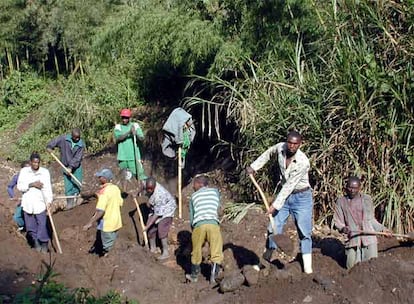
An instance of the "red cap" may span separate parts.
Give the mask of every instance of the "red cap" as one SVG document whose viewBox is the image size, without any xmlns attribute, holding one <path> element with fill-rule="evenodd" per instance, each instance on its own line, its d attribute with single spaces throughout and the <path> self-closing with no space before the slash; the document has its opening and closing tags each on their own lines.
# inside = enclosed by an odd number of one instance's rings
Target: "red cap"
<svg viewBox="0 0 414 304">
<path fill-rule="evenodd" d="M 121 118 L 122 117 L 126 117 L 130 118 L 131 116 L 131 110 L 129 109 L 122 109 L 120 113 Z"/>
</svg>

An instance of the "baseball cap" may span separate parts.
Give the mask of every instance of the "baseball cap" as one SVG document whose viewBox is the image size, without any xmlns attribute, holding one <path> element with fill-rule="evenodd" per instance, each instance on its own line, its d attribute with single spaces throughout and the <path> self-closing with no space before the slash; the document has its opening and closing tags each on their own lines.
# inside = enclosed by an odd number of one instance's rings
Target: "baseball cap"
<svg viewBox="0 0 414 304">
<path fill-rule="evenodd" d="M 120 116 L 123 117 L 129 117 L 127 118 L 131 117 L 131 110 L 126 108 L 124 109 L 122 109 L 120 113 Z"/>
<path fill-rule="evenodd" d="M 107 179 L 107 180 L 111 180 L 113 178 L 113 174 L 111 170 L 107 168 L 105 168 L 99 171 L 94 175 L 97 177 L 103 177 Z"/>
</svg>

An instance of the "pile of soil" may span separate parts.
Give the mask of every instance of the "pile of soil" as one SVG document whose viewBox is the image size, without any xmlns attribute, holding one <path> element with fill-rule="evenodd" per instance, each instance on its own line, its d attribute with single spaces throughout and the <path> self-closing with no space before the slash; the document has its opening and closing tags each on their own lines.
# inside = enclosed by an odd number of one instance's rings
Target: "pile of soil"
<svg viewBox="0 0 414 304">
<path fill-rule="evenodd" d="M 261 258 L 265 242 L 267 219 L 261 210 L 251 210 L 238 226 L 231 222 L 222 222 L 222 232 L 224 241 L 225 273 L 229 273 L 246 265 L 258 265 L 262 263 L 258 283 L 254 286 L 244 286 L 233 292 L 221 294 L 216 287 L 210 286 L 207 281 L 208 267 L 203 268 L 204 277 L 200 278 L 199 282 L 191 285 L 185 282 L 184 272 L 190 267 L 191 233 L 188 218 L 188 197 L 192 192 L 190 184 L 184 190 L 183 219 L 175 219 L 169 238 L 172 257 L 162 264 L 142 246 L 140 225 L 131 194 L 126 198 L 122 210 L 123 225 L 114 248 L 106 258 L 87 253 L 95 238 L 95 229 L 83 232 L 81 228 L 91 217 L 95 208 L 95 200 L 90 200 L 70 211 L 58 211 L 53 217 L 60 236 L 63 254 L 57 254 L 53 247 L 50 255 L 38 253 L 29 248 L 23 235 L 17 232 L 11 217 L 15 202 L 9 202 L 5 188 L 17 166 L 3 161 L 0 179 L 0 272 L 0 295 L 5 303 L 11 302 L 15 294 L 34 283 L 41 270 L 42 263 L 54 263 L 54 271 L 60 275 L 55 278 L 70 288 L 89 287 L 95 295 L 103 295 L 111 289 L 130 299 L 135 299 L 142 303 L 328 303 L 411 303 L 414 284 L 414 262 L 411 244 L 400 244 L 397 240 L 380 238 L 379 258 L 356 266 L 350 272 L 344 269 L 344 248 L 338 238 L 328 230 L 325 234 L 315 234 L 314 249 L 314 275 L 302 274 L 300 263 L 282 255 L 275 255 L 272 264 L 264 263 Z M 109 167 L 118 172 L 114 153 L 86 158 L 84 162 L 85 182 L 84 191 L 93 192 L 99 187 L 93 175 L 101 167 Z M 61 169 L 53 163 L 49 168 L 53 178 L 55 195 L 62 195 L 61 182 Z M 169 184 L 156 169 L 153 173 L 161 183 Z M 228 201 L 226 188 L 221 183 L 216 185 L 224 192 L 223 202 Z M 293 235 L 295 230 L 291 222 L 286 232 Z M 146 198 L 140 197 L 139 202 L 143 207 Z M 146 163 L 147 169 L 157 167 L 153 164 Z M 208 252 L 206 247 L 205 254 L 207 260 Z"/>
</svg>

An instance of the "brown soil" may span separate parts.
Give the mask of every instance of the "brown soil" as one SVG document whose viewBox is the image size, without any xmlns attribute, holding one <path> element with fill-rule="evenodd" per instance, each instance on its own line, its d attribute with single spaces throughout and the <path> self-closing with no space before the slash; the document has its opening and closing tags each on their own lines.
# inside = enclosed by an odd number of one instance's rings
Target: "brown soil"
<svg viewBox="0 0 414 304">
<path fill-rule="evenodd" d="M 71 288 L 82 287 L 91 288 L 94 294 L 101 295 L 112 289 L 131 299 L 136 299 L 141 303 L 330 303 L 413 303 L 412 294 L 414 287 L 414 260 L 410 244 L 400 244 L 397 240 L 380 238 L 379 258 L 357 266 L 349 272 L 343 268 L 344 251 L 340 241 L 329 230 L 315 231 L 314 254 L 314 275 L 302 274 L 299 262 L 288 262 L 288 257 L 274 256 L 273 262 L 261 270 L 258 285 L 251 287 L 243 286 L 234 293 L 220 294 L 217 288 L 212 288 L 203 276 L 196 285 L 185 284 L 184 269 L 188 269 L 190 252 L 189 242 L 191 235 L 188 219 L 188 196 L 192 193 L 189 185 L 184 190 L 184 220 L 176 219 L 169 238 L 172 258 L 161 264 L 141 244 L 141 231 L 131 196 L 126 198 L 122 212 L 124 225 L 113 249 L 107 257 L 102 258 L 87 253 L 95 238 L 95 229 L 83 232 L 81 228 L 93 214 L 96 203 L 92 200 L 69 211 L 56 212 L 53 217 L 60 236 L 63 254 L 59 255 L 52 249 L 51 256 L 38 253 L 29 248 L 23 236 L 16 232 L 11 216 L 14 203 L 9 201 L 5 190 L 6 184 L 16 169 L 16 165 L 3 162 L 0 179 L 0 270 L 0 295 L 8 302 L 12 300 L 14 295 L 35 282 L 43 261 L 54 261 L 54 269 L 59 275 L 56 279 Z M 261 211 L 251 210 L 238 226 L 228 221 L 222 224 L 225 254 L 225 273 L 242 267 L 247 264 L 258 264 L 264 247 L 267 218 Z M 114 153 L 85 159 L 85 191 L 92 192 L 98 187 L 92 173 L 104 166 L 111 167 L 117 172 Z M 55 163 L 50 168 L 54 181 L 55 195 L 63 193 L 60 171 Z M 294 230 L 290 222 L 287 233 L 293 236 Z M 146 199 L 140 198 L 141 205 Z M 224 194 L 224 201 L 229 201 Z M 160 176 L 155 169 L 154 174 Z M 223 182 L 219 177 L 216 181 Z M 226 193 L 221 184 L 219 186 Z"/>
</svg>

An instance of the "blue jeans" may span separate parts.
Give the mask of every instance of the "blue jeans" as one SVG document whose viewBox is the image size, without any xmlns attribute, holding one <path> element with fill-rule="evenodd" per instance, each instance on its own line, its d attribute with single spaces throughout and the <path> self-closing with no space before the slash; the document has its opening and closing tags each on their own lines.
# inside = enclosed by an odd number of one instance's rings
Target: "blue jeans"
<svg viewBox="0 0 414 304">
<path fill-rule="evenodd" d="M 20 227 L 24 227 L 25 225 L 23 214 L 23 210 L 21 206 L 22 205 L 18 205 L 17 207 L 16 205 L 15 211 L 13 217 L 13 219 L 18 226 L 20 229 Z"/>
<path fill-rule="evenodd" d="M 309 190 L 295 194 L 290 195 L 281 209 L 274 215 L 276 234 L 282 234 L 284 225 L 285 225 L 290 214 L 292 215 L 299 235 L 301 251 L 302 254 L 307 254 L 312 252 L 312 237 L 311 239 L 312 229 L 313 203 L 311 188 Z M 268 240 L 268 248 L 275 249 L 277 248 L 276 243 L 272 240 L 271 236 L 273 232 L 270 223 L 267 231 L 269 235 Z"/>
</svg>

